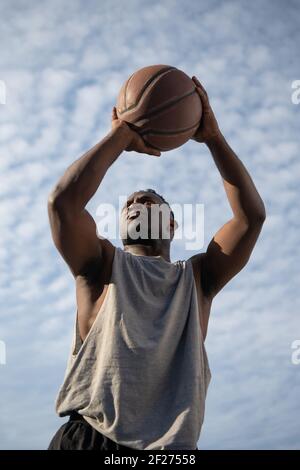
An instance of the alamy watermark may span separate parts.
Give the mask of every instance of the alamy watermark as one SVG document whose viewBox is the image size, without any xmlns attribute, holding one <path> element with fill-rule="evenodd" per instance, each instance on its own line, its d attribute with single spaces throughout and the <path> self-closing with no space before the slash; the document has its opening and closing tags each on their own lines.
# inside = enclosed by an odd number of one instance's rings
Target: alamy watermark
<svg viewBox="0 0 300 470">
<path fill-rule="evenodd" d="M 2 340 L 0 340 L 0 365 L 5 365 L 6 363 L 6 345 L 4 341 Z"/>
<path fill-rule="evenodd" d="M 291 96 L 291 100 L 293 104 L 298 105 L 300 104 L 300 80 L 294 80 L 291 85 L 291 88 L 295 91 L 293 91 Z"/>
<path fill-rule="evenodd" d="M 294 340 L 291 345 L 291 347 L 294 351 L 292 352 L 291 359 L 292 364 L 296 365 L 300 365 L 300 339 L 296 340 Z"/>
<path fill-rule="evenodd" d="M 6 103 L 6 86 L 4 81 L 2 80 L 0 80 L 0 105 L 5 105 Z"/>
<path fill-rule="evenodd" d="M 96 210 L 96 217 L 97 233 L 100 238 L 106 238 L 110 240 L 115 240 L 120 237 L 122 239 L 127 238 L 128 233 L 131 239 L 146 239 L 170 239 L 172 235 L 171 231 L 174 226 L 173 239 L 185 240 L 185 248 L 188 250 L 198 250 L 204 247 L 204 204 L 175 204 L 169 205 L 165 203 L 153 203 L 149 206 L 142 203 L 133 203 L 127 206 L 127 196 L 119 196 L 119 207 L 117 210 L 114 205 L 110 203 L 101 203 Z M 171 210 L 174 215 L 174 220 L 171 214 Z"/>
</svg>

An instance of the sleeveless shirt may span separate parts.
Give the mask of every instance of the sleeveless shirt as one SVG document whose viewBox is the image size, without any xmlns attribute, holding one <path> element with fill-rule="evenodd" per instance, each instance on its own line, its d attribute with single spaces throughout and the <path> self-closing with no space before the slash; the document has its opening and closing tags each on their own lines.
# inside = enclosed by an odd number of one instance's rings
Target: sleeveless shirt
<svg viewBox="0 0 300 470">
<path fill-rule="evenodd" d="M 191 260 L 168 262 L 161 257 L 136 255 L 115 246 L 111 278 L 104 300 L 93 324 L 84 340 L 80 339 L 77 311 L 73 333 L 73 339 L 64 379 L 56 399 L 56 412 L 60 417 L 68 415 L 75 409 L 95 429 L 115 442 L 127 447 L 142 450 L 185 449 L 196 450 L 204 417 L 206 392 L 211 378 L 211 374 L 200 326 L 196 287 Z"/>
</svg>

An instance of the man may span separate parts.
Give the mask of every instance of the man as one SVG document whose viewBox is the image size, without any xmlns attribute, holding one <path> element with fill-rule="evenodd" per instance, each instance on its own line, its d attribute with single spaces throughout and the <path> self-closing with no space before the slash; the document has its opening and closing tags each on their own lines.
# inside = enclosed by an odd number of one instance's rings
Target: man
<svg viewBox="0 0 300 470">
<path fill-rule="evenodd" d="M 118 119 L 114 107 L 112 119 L 112 131 L 98 144 L 69 167 L 50 196 L 48 205 L 50 222 L 54 243 L 70 268 L 76 283 L 77 310 L 73 344 L 64 381 L 56 401 L 56 409 L 59 416 L 70 416 L 69 421 L 61 426 L 51 441 L 49 449 L 147 450 L 158 449 L 196 449 L 203 419 L 206 393 L 211 376 L 204 344 L 212 301 L 219 291 L 246 265 L 257 240 L 266 216 L 263 202 L 243 164 L 234 153 L 221 133 L 206 92 L 196 77 L 192 77 L 203 106 L 203 118 L 193 139 L 207 145 L 221 175 L 233 216 L 215 235 L 204 253 L 197 254 L 184 261 L 170 262 L 170 246 L 177 224 L 169 207 L 168 223 L 165 227 L 160 217 L 156 227 L 151 226 L 151 212 L 154 206 L 168 207 L 163 198 L 151 189 L 137 191 L 130 196 L 121 213 L 121 236 L 125 250 L 113 246 L 109 240 L 97 237 L 95 222 L 84 207 L 94 194 L 110 166 L 124 150 L 160 156 L 160 152 L 148 147 L 132 127 Z M 141 228 L 151 235 L 150 229 L 157 228 L 160 237 L 134 237 Z M 162 236 L 167 230 L 169 237 Z"/>
</svg>

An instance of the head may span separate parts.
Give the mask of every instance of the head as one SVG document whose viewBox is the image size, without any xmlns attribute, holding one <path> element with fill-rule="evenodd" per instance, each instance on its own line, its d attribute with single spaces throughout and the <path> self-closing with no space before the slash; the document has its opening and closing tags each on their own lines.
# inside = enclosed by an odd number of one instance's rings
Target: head
<svg viewBox="0 0 300 470">
<path fill-rule="evenodd" d="M 135 192 L 128 197 L 126 203 L 122 208 L 120 224 L 120 232 L 123 245 L 128 245 L 139 244 L 151 246 L 158 252 L 165 250 L 170 247 L 170 243 L 174 237 L 174 233 L 177 227 L 177 223 L 174 218 L 174 214 L 168 202 L 153 189 L 146 189 Z"/>
</svg>

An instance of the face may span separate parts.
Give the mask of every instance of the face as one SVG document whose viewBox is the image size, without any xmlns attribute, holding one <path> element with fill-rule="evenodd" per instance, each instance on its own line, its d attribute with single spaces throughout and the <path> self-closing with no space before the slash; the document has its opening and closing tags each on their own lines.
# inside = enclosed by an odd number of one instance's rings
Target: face
<svg viewBox="0 0 300 470">
<path fill-rule="evenodd" d="M 121 212 L 120 229 L 120 234 L 124 245 L 129 244 L 137 244 L 154 245 L 158 243 L 158 239 L 165 242 L 169 242 L 173 238 L 174 226 L 174 221 L 169 207 L 157 194 L 142 191 L 133 193 L 128 199 Z"/>
</svg>

